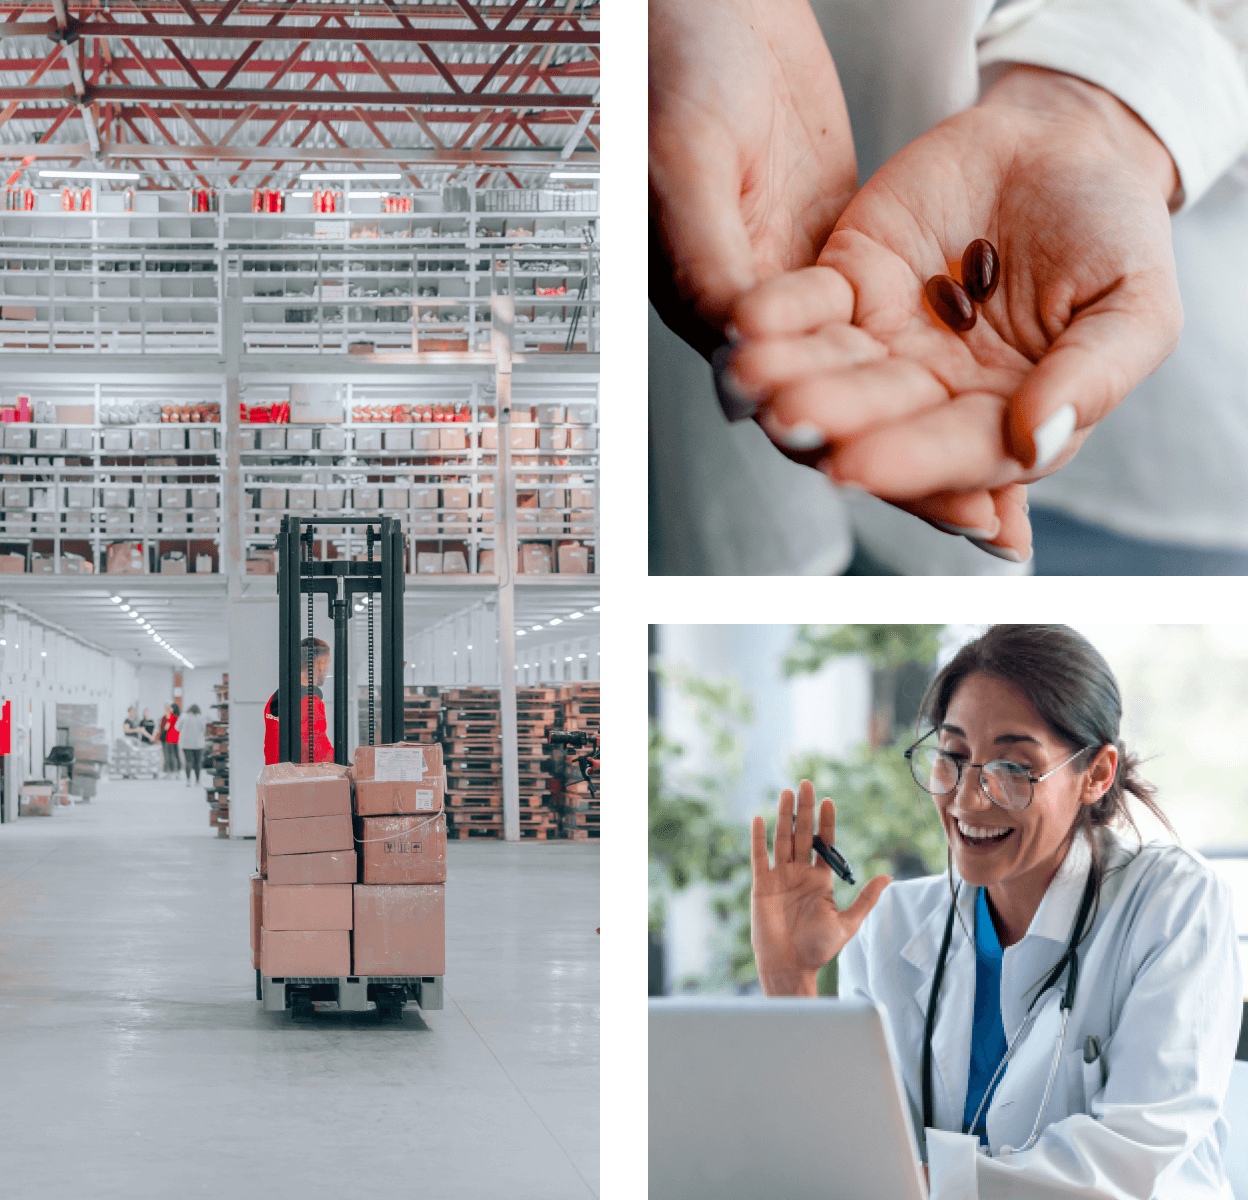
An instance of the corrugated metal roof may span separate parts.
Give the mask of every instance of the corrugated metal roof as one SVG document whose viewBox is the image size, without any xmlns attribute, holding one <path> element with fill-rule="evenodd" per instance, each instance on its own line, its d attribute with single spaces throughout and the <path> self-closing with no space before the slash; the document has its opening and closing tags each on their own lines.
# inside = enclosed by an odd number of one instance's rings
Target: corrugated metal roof
<svg viewBox="0 0 1248 1200">
<path fill-rule="evenodd" d="M 391 90 L 344 30 L 344 39 L 309 44 L 297 64 L 272 83 L 276 74 L 301 45 L 298 35 L 265 42 L 227 86 L 271 90 L 273 100 L 232 134 L 230 147 L 256 147 L 264 137 L 272 147 L 305 146 L 313 163 L 315 149 L 382 147 L 368 123 L 355 118 L 349 97 L 355 91 L 379 92 Z M 197 89 L 197 81 L 183 69 L 140 11 L 99 9 L 83 16 L 134 26 L 134 37 L 106 39 L 113 59 L 126 61 L 123 75 L 104 76 L 94 38 L 78 40 L 86 80 Z M 545 81 L 533 82 L 532 66 L 545 62 L 559 92 L 580 98 L 597 92 L 596 61 L 588 45 L 520 46 L 483 89 L 488 94 L 526 90 L 549 96 L 552 91 Z M 453 89 L 427 59 L 416 40 L 367 43 L 367 51 L 378 63 L 403 68 L 390 76 L 398 91 L 451 94 Z M 580 112 L 539 110 L 523 129 L 514 126 L 500 144 L 507 147 L 561 149 L 573 134 Z M 472 91 L 505 47 L 441 41 L 431 48 L 464 92 Z M 47 36 L 0 37 L 0 87 L 24 87 L 52 47 Z M 212 88 L 250 43 L 237 39 L 186 39 L 175 44 Z M 24 101 L 20 112 L 0 127 L 0 148 L 33 144 L 66 108 L 63 100 Z M 191 95 L 186 106 L 196 124 L 213 143 L 221 140 L 250 105 L 240 102 L 198 101 Z M 371 108 L 365 110 L 380 134 L 395 147 L 432 148 L 426 133 L 401 111 Z M 479 110 L 468 100 L 462 105 L 421 109 L 429 130 L 447 147 L 456 145 Z M 118 125 L 126 141 L 135 141 L 134 130 L 155 147 L 167 140 L 136 100 L 121 102 L 128 121 Z M 173 111 L 170 101 L 146 101 L 177 145 L 200 145 L 197 131 Z M 431 4 L 394 5 L 416 29 L 474 29 L 471 20 L 422 19 L 416 11 Z M 325 93 L 314 110 L 304 104 L 273 134 L 274 121 L 289 106 L 282 94 L 297 89 Z M 82 144 L 85 140 L 84 126 L 76 111 L 53 132 L 50 143 Z M 502 112 L 487 117 L 468 144 L 474 148 L 497 142 Z M 395 27 L 394 19 L 365 15 L 382 5 L 363 3 L 356 9 L 365 16 L 348 18 L 356 29 Z M 237 175 L 240 163 L 198 163 L 199 173 L 218 183 Z M 421 167 L 414 172 L 425 185 L 436 186 L 457 170 L 448 163 Z M 65 86 L 71 78 L 63 62 L 40 77 L 38 86 Z M 546 179 L 546 170 L 517 169 L 514 173 L 524 186 L 537 186 Z M 494 25 L 510 4 L 477 4 L 488 24 Z M 259 165 L 242 174 L 238 185 L 251 187 L 271 170 Z M 232 13 L 229 25 L 264 26 L 268 18 Z M 282 29 L 314 26 L 317 20 L 310 16 L 283 19 Z M 156 22 L 186 26 L 185 14 L 158 12 Z M 333 133 L 322 123 L 307 130 L 309 111 L 325 112 Z M 277 169 L 275 179 L 286 180 L 300 168 L 293 162 Z M 173 181 L 188 182 L 192 174 L 188 165 L 172 170 Z M 317 73 L 315 67 L 338 63 L 349 69 Z M 27 10 L 20 19 L 33 22 L 49 14 Z M 531 69 L 513 80 L 513 69 L 528 60 Z M 137 60 L 125 41 L 151 66 L 156 78 Z M 581 73 L 564 73 L 569 64 L 586 64 Z M 593 32 L 600 24 L 589 19 L 580 28 Z M 592 152 L 592 144 L 582 137 L 578 148 Z M 318 0 L 301 0 L 301 7 L 313 6 Z M 562 2 L 550 14 L 562 16 Z"/>
</svg>

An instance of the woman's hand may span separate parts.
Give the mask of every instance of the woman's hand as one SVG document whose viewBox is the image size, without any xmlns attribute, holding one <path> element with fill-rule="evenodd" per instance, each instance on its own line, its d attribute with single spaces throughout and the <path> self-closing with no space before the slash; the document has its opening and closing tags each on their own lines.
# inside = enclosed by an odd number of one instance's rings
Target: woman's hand
<svg viewBox="0 0 1248 1200">
<path fill-rule="evenodd" d="M 650 297 L 666 324 L 706 356 L 721 342 L 730 304 L 741 291 L 782 271 L 812 265 L 857 186 L 857 168 L 847 112 L 834 64 L 807 0 L 649 0 L 649 171 L 651 230 Z"/>
<path fill-rule="evenodd" d="M 770 866 L 763 817 L 755 817 L 752 826 L 752 863 L 751 938 L 764 992 L 769 995 L 815 995 L 817 971 L 834 958 L 853 936 L 892 879 L 881 875 L 868 882 L 852 905 L 843 912 L 837 908 L 833 894 L 834 874 L 821 857 L 811 864 L 815 795 L 812 783 L 803 781 L 799 787 L 794 828 L 794 793 L 787 789 L 780 794 L 775 840 L 775 866 Z M 820 807 L 818 834 L 827 845 L 835 844 L 835 808 L 831 799 L 824 799 Z"/>
<path fill-rule="evenodd" d="M 1170 155 L 1138 118 L 1105 91 L 1054 72 L 1015 67 L 975 108 L 959 113 L 911 143 L 876 173 L 848 206 L 815 269 L 760 285 L 736 304 L 733 319 L 744 340 L 731 365 L 745 393 L 769 400 L 760 422 L 777 443 L 810 452 L 823 440 L 821 470 L 904 507 L 925 504 L 934 496 L 980 492 L 979 509 L 991 520 L 981 496 L 1049 474 L 1067 462 L 1087 435 L 1176 346 L 1182 319 L 1166 205 L 1178 183 Z M 924 305 L 923 286 L 931 276 L 950 273 L 968 243 L 981 236 L 995 244 L 1000 256 L 1001 282 L 969 332 L 956 335 L 937 322 Z M 850 320 L 854 331 L 887 348 L 888 358 L 846 364 L 845 338 Z M 1016 515 L 996 504 L 997 547 L 1018 548 L 1007 519 Z M 973 522 L 922 511 L 922 515 L 960 525 Z"/>
</svg>

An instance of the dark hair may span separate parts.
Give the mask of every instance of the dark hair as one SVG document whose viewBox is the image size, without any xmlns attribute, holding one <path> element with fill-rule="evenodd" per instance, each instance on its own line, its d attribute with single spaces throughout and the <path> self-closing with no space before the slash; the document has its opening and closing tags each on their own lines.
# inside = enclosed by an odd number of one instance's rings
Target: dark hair
<svg viewBox="0 0 1248 1200">
<path fill-rule="evenodd" d="M 174 716 L 180 715 L 181 711 L 178 703 L 174 702 L 171 706 L 173 714 Z"/>
<path fill-rule="evenodd" d="M 315 660 L 319 660 L 330 655 L 330 648 L 327 643 L 318 638 L 309 637 L 302 640 L 301 645 L 301 650 L 305 652 L 313 648 Z"/>
<path fill-rule="evenodd" d="M 200 707 L 196 704 L 192 704 L 188 710 L 190 714 L 194 714 L 196 715 L 200 714 Z"/>
<path fill-rule="evenodd" d="M 1115 746 L 1119 755 L 1111 787 L 1092 805 L 1082 805 L 1069 833 L 1071 841 L 1083 830 L 1089 833 L 1097 908 L 1106 869 L 1093 829 L 1116 825 L 1129 826 L 1141 841 L 1129 804 L 1129 796 L 1140 802 L 1177 838 L 1176 832 L 1155 799 L 1155 788 L 1139 775 L 1140 759 L 1126 748 L 1120 737 L 1122 706 L 1118 684 L 1108 664 L 1088 640 L 1066 625 L 995 625 L 960 649 L 929 685 L 920 704 L 920 722 L 941 725 L 955 691 L 967 677 L 981 673 L 1018 686 L 1052 731 L 1071 748 Z M 950 883 L 952 891 L 952 855 L 949 851 Z M 1090 933 L 1096 909 L 1086 927 Z"/>
</svg>

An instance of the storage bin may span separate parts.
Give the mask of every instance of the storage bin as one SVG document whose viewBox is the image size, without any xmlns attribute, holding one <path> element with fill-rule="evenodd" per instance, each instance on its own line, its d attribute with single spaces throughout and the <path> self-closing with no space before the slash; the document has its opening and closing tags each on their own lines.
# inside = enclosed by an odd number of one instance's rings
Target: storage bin
<svg viewBox="0 0 1248 1200">
<path fill-rule="evenodd" d="M 285 431 L 286 435 L 286 449 L 294 451 L 312 451 L 313 430 L 309 428 L 290 428 Z"/>
<path fill-rule="evenodd" d="M 162 428 L 158 431 L 159 441 L 159 449 L 164 450 L 185 450 L 187 445 L 186 435 L 187 431 L 181 428 Z"/>
<path fill-rule="evenodd" d="M 412 450 L 412 430 L 386 430 L 383 435 L 383 445 L 385 450 Z"/>
</svg>

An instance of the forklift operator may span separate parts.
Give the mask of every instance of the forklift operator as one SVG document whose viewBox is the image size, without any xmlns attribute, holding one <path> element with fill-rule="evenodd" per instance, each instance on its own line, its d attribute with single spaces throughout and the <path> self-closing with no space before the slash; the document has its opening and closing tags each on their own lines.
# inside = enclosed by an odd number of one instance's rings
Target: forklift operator
<svg viewBox="0 0 1248 1200">
<path fill-rule="evenodd" d="M 327 735 L 327 721 L 321 686 L 329 670 L 331 654 L 328 644 L 317 638 L 305 638 L 301 644 L 301 716 L 298 761 L 307 761 L 308 727 L 307 701 L 308 691 L 307 659 L 309 650 L 313 652 L 314 658 L 312 683 L 314 752 L 313 762 L 334 762 L 334 749 Z M 265 707 L 265 764 L 279 762 L 279 693 L 275 692 Z"/>
</svg>

